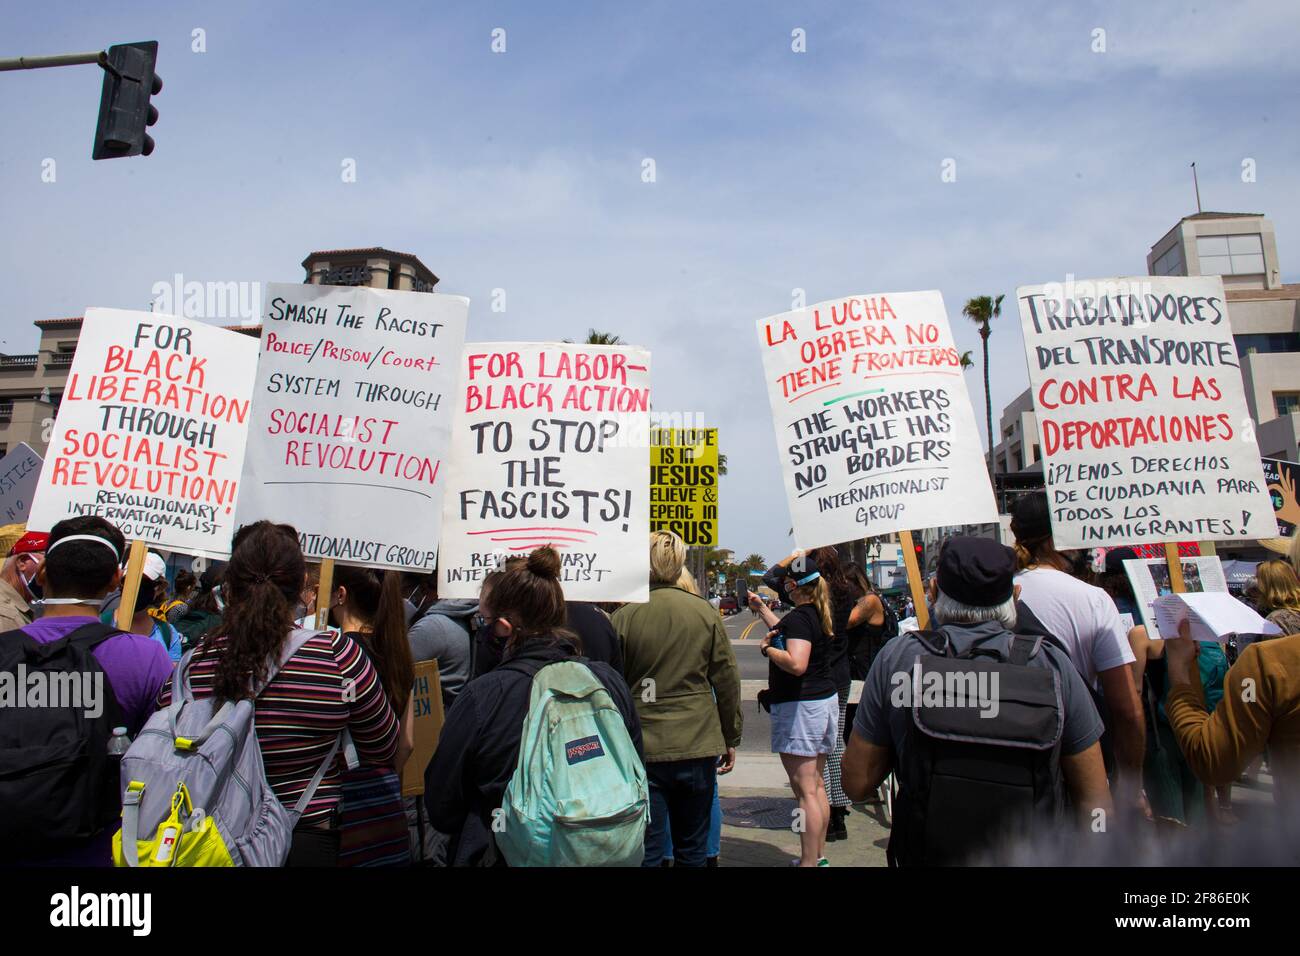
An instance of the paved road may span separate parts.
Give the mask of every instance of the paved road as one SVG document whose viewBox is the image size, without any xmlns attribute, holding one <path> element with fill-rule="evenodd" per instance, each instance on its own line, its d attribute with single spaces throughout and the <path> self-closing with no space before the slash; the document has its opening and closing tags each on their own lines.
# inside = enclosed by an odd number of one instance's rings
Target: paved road
<svg viewBox="0 0 1300 956">
<path fill-rule="evenodd" d="M 751 611 L 746 610 L 724 619 L 741 674 L 742 681 L 757 682 L 757 686 L 765 687 L 768 674 L 768 664 L 759 652 L 759 642 L 764 632 L 762 623 Z M 742 705 L 744 729 L 740 751 L 770 753 L 770 718 L 758 705 L 754 697 L 756 684 L 749 684 Z"/>
</svg>

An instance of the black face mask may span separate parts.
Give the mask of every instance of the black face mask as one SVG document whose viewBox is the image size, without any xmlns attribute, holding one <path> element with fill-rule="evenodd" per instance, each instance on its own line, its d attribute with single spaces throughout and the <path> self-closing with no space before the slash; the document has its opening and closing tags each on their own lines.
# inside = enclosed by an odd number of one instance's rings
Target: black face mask
<svg viewBox="0 0 1300 956">
<path fill-rule="evenodd" d="M 135 613 L 139 613 L 145 611 L 154 604 L 158 591 L 156 583 L 150 581 L 146 578 L 142 578 L 136 600 Z"/>
<path fill-rule="evenodd" d="M 34 600 L 41 600 L 43 597 L 43 588 L 36 575 L 33 575 L 31 579 L 23 578 L 24 585 Z"/>
</svg>

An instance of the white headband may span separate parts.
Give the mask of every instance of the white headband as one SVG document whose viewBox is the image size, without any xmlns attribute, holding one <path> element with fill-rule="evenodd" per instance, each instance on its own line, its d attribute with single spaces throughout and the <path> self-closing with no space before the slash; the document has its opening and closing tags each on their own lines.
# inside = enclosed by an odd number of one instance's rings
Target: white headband
<svg viewBox="0 0 1300 956">
<path fill-rule="evenodd" d="M 114 555 L 116 562 L 120 563 L 121 557 L 116 547 L 109 541 L 101 536 L 90 534 L 77 534 L 60 538 L 55 542 L 46 548 L 47 555 L 55 549 L 65 543 L 75 541 L 90 541 L 102 544 L 111 550 Z"/>
</svg>

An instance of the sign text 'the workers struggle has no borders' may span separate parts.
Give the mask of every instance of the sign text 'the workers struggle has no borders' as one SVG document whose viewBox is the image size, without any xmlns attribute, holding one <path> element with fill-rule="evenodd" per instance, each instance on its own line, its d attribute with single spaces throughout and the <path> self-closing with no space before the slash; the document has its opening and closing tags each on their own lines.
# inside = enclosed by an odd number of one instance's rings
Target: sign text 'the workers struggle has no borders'
<svg viewBox="0 0 1300 956">
<path fill-rule="evenodd" d="M 946 525 L 996 522 L 997 515 L 968 392 L 939 291 L 857 295 L 823 302 L 756 323 L 796 542 L 803 549 L 899 531 Z"/>
</svg>

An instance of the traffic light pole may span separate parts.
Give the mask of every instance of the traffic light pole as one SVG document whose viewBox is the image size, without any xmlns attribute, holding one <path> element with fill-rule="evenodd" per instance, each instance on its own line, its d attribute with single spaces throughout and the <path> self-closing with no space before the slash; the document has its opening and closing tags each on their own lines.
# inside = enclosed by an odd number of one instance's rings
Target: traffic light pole
<svg viewBox="0 0 1300 956">
<path fill-rule="evenodd" d="M 107 51 L 95 52 L 0 59 L 0 72 L 80 65 L 97 64 L 108 69 Z"/>
<path fill-rule="evenodd" d="M 0 59 L 0 72 L 95 64 L 104 71 L 98 120 L 92 147 L 92 160 L 98 160 L 152 154 L 155 143 L 146 130 L 158 120 L 158 110 L 149 100 L 162 89 L 162 81 L 156 71 L 158 47 L 157 40 L 113 45 L 102 51 Z"/>
</svg>

